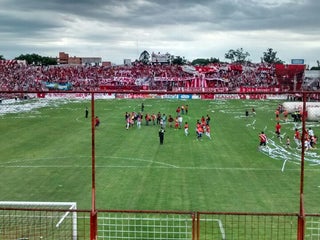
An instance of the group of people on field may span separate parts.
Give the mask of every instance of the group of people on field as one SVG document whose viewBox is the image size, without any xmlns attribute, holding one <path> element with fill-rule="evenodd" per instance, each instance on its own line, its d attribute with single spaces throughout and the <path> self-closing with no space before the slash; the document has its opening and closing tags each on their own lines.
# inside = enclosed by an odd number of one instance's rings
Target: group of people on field
<svg viewBox="0 0 320 240">
<path fill-rule="evenodd" d="M 144 122 L 146 126 L 153 125 L 159 125 L 164 127 L 165 128 L 166 127 L 168 116 L 164 113 L 161 114 L 159 111 L 157 114 L 153 113 L 151 114 L 147 113 L 145 114 L 142 112 L 138 112 L 132 111 L 134 112 L 126 112 L 125 115 L 126 129 L 133 128 L 136 124 L 137 128 L 141 128 L 141 127 L 143 123 Z"/>
<path fill-rule="evenodd" d="M 298 128 L 295 128 L 294 133 L 293 139 L 295 143 L 297 148 L 301 148 L 303 143 L 305 151 L 316 148 L 317 141 L 317 137 L 314 133 L 313 129 L 310 127 L 307 129 L 305 129 L 304 134 L 302 139 L 302 134 Z M 281 141 L 282 137 L 281 132 L 282 125 L 281 127 L 280 121 L 282 120 L 285 122 L 289 121 L 288 120 L 288 111 L 280 104 L 279 104 L 275 112 L 275 119 L 277 122 L 275 126 L 275 133 L 277 137 Z M 268 140 L 268 139 L 264 131 L 261 131 L 259 135 L 259 148 L 267 146 Z M 289 135 L 286 139 L 286 146 L 287 148 L 291 148 L 290 143 L 290 138 Z M 292 117 L 294 122 L 301 121 L 301 118 L 297 119 L 296 117 Z M 297 114 L 297 115 L 302 116 L 302 113 Z M 283 119 L 281 119 L 281 115 L 283 115 Z"/>
<path fill-rule="evenodd" d="M 168 115 L 165 113 L 161 113 L 161 112 L 149 114 L 150 113 L 144 113 L 145 107 L 143 102 L 141 106 L 141 111 L 137 112 L 134 111 L 130 112 L 125 112 L 125 121 L 126 123 L 125 128 L 128 130 L 135 127 L 135 126 L 139 129 L 142 125 L 149 126 L 149 125 L 154 126 L 160 126 L 159 133 L 160 144 L 163 144 L 164 140 L 164 134 L 166 128 L 171 128 L 175 130 L 183 129 L 185 136 L 189 136 L 189 124 L 187 121 L 183 122 L 183 115 L 188 115 L 189 111 L 189 106 L 187 105 L 178 106 L 175 111 L 177 113 Z M 197 120 L 195 128 L 196 130 L 196 139 L 201 141 L 204 134 L 211 140 L 210 117 L 207 113 L 206 117 L 202 116 L 200 120 Z"/>
<path fill-rule="evenodd" d="M 197 140 L 202 140 L 202 137 L 204 133 L 210 140 L 211 138 L 211 132 L 210 123 L 211 119 L 208 113 L 206 117 L 202 116 L 200 120 L 197 120 L 196 127 Z"/>
<path fill-rule="evenodd" d="M 305 151 L 307 151 L 311 149 L 315 149 L 316 147 L 317 141 L 317 137 L 314 133 L 313 129 L 310 127 L 307 129 L 305 129 L 304 134 L 304 147 Z M 295 142 L 297 147 L 300 148 L 302 147 L 302 135 L 298 129 L 296 128 L 295 127 L 294 140 Z"/>
</svg>

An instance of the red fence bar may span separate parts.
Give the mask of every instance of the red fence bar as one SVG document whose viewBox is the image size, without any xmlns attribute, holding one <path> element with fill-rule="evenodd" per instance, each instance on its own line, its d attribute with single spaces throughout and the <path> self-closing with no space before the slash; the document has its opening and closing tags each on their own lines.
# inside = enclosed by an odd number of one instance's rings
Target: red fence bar
<svg viewBox="0 0 320 240">
<path fill-rule="evenodd" d="M 97 221 L 96 202 L 96 189 L 95 184 L 96 186 L 95 179 L 95 106 L 94 93 L 91 93 L 91 120 L 92 140 L 92 197 L 91 202 L 92 200 L 92 205 L 90 219 L 90 239 L 92 240 L 96 240 L 97 238 Z"/>
</svg>

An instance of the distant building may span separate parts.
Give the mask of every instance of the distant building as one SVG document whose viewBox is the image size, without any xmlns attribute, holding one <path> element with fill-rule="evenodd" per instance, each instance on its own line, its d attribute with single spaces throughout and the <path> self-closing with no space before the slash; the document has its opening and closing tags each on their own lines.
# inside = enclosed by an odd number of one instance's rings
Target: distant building
<svg viewBox="0 0 320 240">
<path fill-rule="evenodd" d="M 102 58 L 100 57 L 81 57 L 81 64 L 84 65 L 100 66 L 102 62 Z"/>
<path fill-rule="evenodd" d="M 124 65 L 129 66 L 133 65 L 132 64 L 131 59 L 124 59 Z"/>
<path fill-rule="evenodd" d="M 171 54 L 167 53 L 165 54 L 161 54 L 160 52 L 157 54 L 153 52 L 151 56 L 151 62 L 154 63 L 165 64 L 169 64 L 170 62 Z"/>
<path fill-rule="evenodd" d="M 81 58 L 79 57 L 73 56 L 75 57 L 69 57 L 68 59 L 68 63 L 67 64 L 75 65 L 79 65 L 82 64 Z"/>
<path fill-rule="evenodd" d="M 109 61 L 103 61 L 102 64 L 102 66 L 107 67 L 111 67 L 112 65 L 113 64 Z"/>
<path fill-rule="evenodd" d="M 75 57 L 69 57 L 69 54 L 68 54 L 64 52 L 59 52 L 58 64 L 70 64 L 81 65 L 79 64 L 86 65 L 101 65 L 102 61 L 102 58 L 100 57 L 79 57 L 73 56 Z"/>
<path fill-rule="evenodd" d="M 59 52 L 58 64 L 68 64 L 69 56 L 70 55 L 64 52 Z"/>
</svg>

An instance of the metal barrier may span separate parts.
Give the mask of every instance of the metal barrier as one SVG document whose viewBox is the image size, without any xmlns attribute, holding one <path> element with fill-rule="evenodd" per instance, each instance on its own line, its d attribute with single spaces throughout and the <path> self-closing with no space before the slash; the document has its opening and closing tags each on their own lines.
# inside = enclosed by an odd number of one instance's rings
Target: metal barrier
<svg viewBox="0 0 320 240">
<path fill-rule="evenodd" d="M 148 211 L 108 211 L 102 210 L 97 212 L 97 239 L 114 240 L 124 239 L 133 240 L 164 239 L 194 240 L 235 239 L 239 240 L 258 239 L 276 239 L 280 240 L 293 239 L 297 239 L 298 219 L 298 214 L 284 213 L 239 213 L 217 212 L 170 212 Z M 90 239 L 90 210 L 72 210 L 24 209 L 4 208 L 0 208 L 0 239 L 4 240 L 15 239 L 62 239 Z M 320 214 L 306 214 L 305 234 L 304 239 L 313 240 L 320 239 Z"/>
</svg>

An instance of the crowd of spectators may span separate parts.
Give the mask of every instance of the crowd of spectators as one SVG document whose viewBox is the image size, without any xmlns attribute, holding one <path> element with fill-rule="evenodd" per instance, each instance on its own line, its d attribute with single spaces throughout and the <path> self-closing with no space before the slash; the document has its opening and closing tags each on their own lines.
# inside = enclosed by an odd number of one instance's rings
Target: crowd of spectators
<svg viewBox="0 0 320 240">
<path fill-rule="evenodd" d="M 129 87 L 143 86 L 147 89 L 154 89 L 161 90 L 176 87 L 196 87 L 194 79 L 200 79 L 205 83 L 205 87 L 226 87 L 230 90 L 234 90 L 242 86 L 251 87 L 279 87 L 279 77 L 276 73 L 275 65 L 265 64 L 252 64 L 248 65 L 230 64 L 215 64 L 210 66 L 206 66 L 205 70 L 197 69 L 189 65 L 189 71 L 178 65 L 148 65 L 137 63 L 127 66 L 109 66 L 111 67 L 99 66 L 65 65 L 47 66 L 37 66 L 18 64 L 6 64 L 2 63 L 0 66 L 0 91 L 48 91 L 48 83 L 59 84 L 69 83 L 72 91 L 92 91 L 105 89 L 109 86 L 117 87 L 121 90 L 121 87 Z"/>
</svg>

